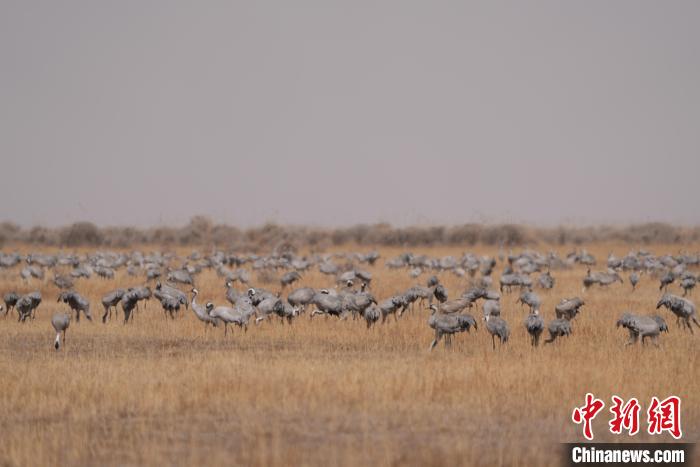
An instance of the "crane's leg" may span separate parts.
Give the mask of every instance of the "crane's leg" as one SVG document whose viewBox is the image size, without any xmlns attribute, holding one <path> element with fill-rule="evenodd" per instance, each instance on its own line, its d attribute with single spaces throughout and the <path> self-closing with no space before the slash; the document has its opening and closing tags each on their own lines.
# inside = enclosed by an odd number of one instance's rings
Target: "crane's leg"
<svg viewBox="0 0 700 467">
<path fill-rule="evenodd" d="M 492 334 L 492 346 L 494 351 L 496 349 L 495 344 L 495 336 L 496 335 Z"/>
</svg>

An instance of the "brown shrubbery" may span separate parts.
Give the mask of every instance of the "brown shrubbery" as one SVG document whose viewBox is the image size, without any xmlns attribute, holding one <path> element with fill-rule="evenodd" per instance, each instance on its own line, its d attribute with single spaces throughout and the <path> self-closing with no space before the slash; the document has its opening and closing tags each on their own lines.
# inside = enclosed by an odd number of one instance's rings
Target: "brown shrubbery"
<svg viewBox="0 0 700 467">
<path fill-rule="evenodd" d="M 483 245 L 523 246 L 541 244 L 578 245 L 591 242 L 614 241 L 642 245 L 654 243 L 673 244 L 685 244 L 700 241 L 700 227 L 683 227 L 660 223 L 640 224 L 622 227 L 564 227 L 542 228 L 510 224 L 495 225 L 467 224 L 456 226 L 417 226 L 398 228 L 384 223 L 371 225 L 364 224 L 343 228 L 329 229 L 299 226 L 283 226 L 270 223 L 259 227 L 243 230 L 233 226 L 214 223 L 206 217 L 196 216 L 184 227 L 159 227 L 144 229 L 129 227 L 98 227 L 88 222 L 80 222 L 61 228 L 34 227 L 27 230 L 9 222 L 0 223 L 0 245 L 20 242 L 49 246 L 127 247 L 142 244 L 153 244 L 179 246 L 217 246 L 242 250 L 269 251 L 282 243 L 297 248 L 308 247 L 315 250 L 349 244 L 388 246 Z"/>
</svg>

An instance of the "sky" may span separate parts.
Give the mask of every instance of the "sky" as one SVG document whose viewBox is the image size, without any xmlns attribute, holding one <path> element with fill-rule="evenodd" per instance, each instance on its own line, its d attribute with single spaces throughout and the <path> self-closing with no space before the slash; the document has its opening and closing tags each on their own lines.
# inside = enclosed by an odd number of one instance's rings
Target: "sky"
<svg viewBox="0 0 700 467">
<path fill-rule="evenodd" d="M 441 224 L 520 222 L 535 225 L 595 225 L 656 221 L 700 225 L 700 1 L 454 1 L 177 1 L 69 1 L 1 0 L 0 5 L 0 219 L 27 225 L 59 226 L 84 219 L 100 225 L 184 225 L 194 214 L 246 228 L 267 223 L 325 226 L 386 222 L 399 226 Z"/>
</svg>

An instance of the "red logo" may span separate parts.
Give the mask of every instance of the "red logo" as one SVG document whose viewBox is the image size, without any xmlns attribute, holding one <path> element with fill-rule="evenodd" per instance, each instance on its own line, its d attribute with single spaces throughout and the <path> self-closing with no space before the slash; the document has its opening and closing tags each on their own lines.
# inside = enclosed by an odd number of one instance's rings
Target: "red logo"
<svg viewBox="0 0 700 467">
<path fill-rule="evenodd" d="M 584 406 L 575 408 L 572 414 L 572 420 L 577 424 L 583 423 L 583 433 L 585 438 L 589 440 L 593 440 L 593 436 L 591 422 L 604 407 L 605 405 L 603 401 L 594 397 L 591 393 L 586 393 L 586 402 Z"/>
<path fill-rule="evenodd" d="M 677 439 L 682 438 L 681 421 L 681 399 L 676 396 L 671 396 L 661 401 L 654 395 L 647 411 L 648 423 L 647 431 L 651 436 L 667 432 Z M 608 423 L 610 432 L 619 435 L 626 431 L 629 436 L 633 436 L 639 432 L 640 426 L 639 418 L 642 407 L 636 398 L 631 398 L 626 402 L 621 398 L 615 395 L 611 397 L 612 403 L 610 410 L 612 417 Z M 592 420 L 603 410 L 605 404 L 601 399 L 597 399 L 592 393 L 586 393 L 584 406 L 574 408 L 572 415 L 573 422 L 582 426 L 583 436 L 588 440 L 593 440 Z"/>
<path fill-rule="evenodd" d="M 672 396 L 661 401 L 656 397 L 652 397 L 651 405 L 648 410 L 648 434 L 660 434 L 665 431 L 669 432 L 675 439 L 681 438 L 682 434 L 680 422 L 680 410 L 681 402 L 679 397 Z"/>
</svg>

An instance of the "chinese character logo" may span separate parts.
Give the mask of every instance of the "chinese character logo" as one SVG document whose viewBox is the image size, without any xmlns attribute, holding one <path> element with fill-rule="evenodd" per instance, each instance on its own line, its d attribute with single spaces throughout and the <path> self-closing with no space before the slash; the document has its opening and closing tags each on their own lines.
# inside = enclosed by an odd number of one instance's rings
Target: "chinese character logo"
<svg viewBox="0 0 700 467">
<path fill-rule="evenodd" d="M 591 423 L 598 413 L 603 409 L 605 405 L 603 401 L 594 397 L 592 393 L 586 393 L 586 402 L 584 406 L 575 408 L 572 414 L 572 420 L 577 424 L 583 423 L 583 433 L 585 438 L 589 440 L 593 440 L 593 435 Z"/>
</svg>

